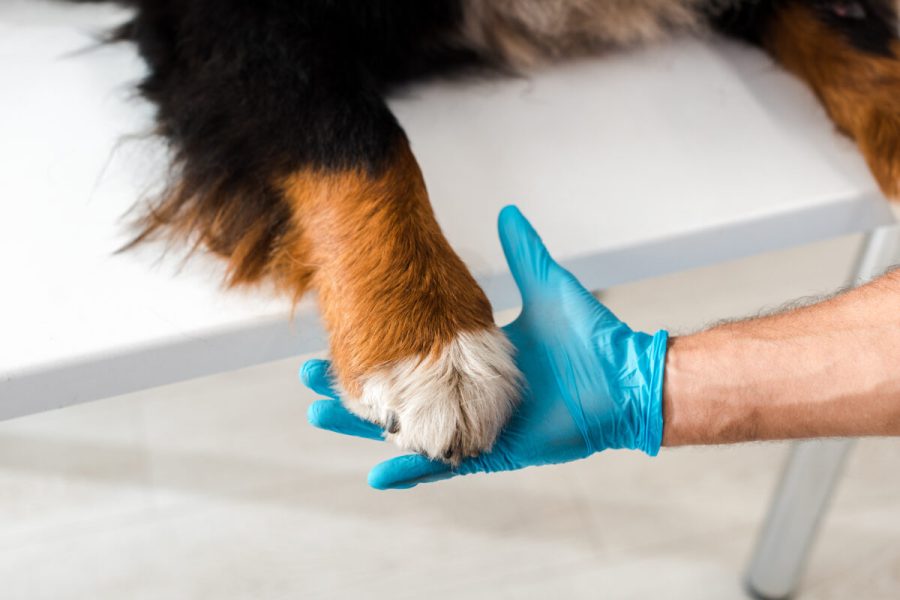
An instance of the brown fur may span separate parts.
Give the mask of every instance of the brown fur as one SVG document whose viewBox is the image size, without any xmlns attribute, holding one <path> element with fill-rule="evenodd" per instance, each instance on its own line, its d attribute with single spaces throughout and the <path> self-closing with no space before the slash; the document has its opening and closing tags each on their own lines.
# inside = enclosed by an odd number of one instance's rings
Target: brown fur
<svg viewBox="0 0 900 600">
<path fill-rule="evenodd" d="M 293 173 L 271 189 L 243 190 L 241 198 L 222 197 L 227 186 L 207 185 L 191 189 L 183 182 L 175 186 L 137 222 L 141 232 L 129 246 L 162 234 L 172 240 L 191 239 L 194 247 L 203 246 L 228 261 L 228 286 L 255 284 L 267 278 L 296 302 L 311 287 L 317 288 L 321 311 L 330 336 L 334 367 L 344 387 L 358 395 L 358 378 L 394 361 L 415 356 L 435 356 L 458 332 L 493 328 L 492 310 L 487 298 L 445 239 L 431 209 L 423 178 L 406 141 L 399 143 L 388 168 L 376 175 L 362 168 L 343 171 L 310 168 Z M 272 202 L 253 202 L 256 194 L 277 194 L 276 211 L 251 215 L 257 206 L 273 206 Z"/>
<path fill-rule="evenodd" d="M 284 249 L 295 257 L 296 279 L 305 282 L 306 274 L 314 269 L 313 283 L 318 292 L 324 321 L 330 332 L 333 364 L 343 385 L 352 395 L 359 395 L 358 378 L 390 362 L 414 356 L 433 356 L 459 332 L 493 328 L 492 310 L 488 300 L 442 234 L 430 206 L 422 175 L 405 142 L 397 151 L 390 167 L 377 176 L 358 170 L 332 172 L 309 169 L 295 173 L 285 180 L 283 190 L 293 213 L 291 243 Z"/>
<path fill-rule="evenodd" d="M 127 250 L 147 240 L 162 237 L 171 242 L 188 241 L 193 249 L 204 247 L 227 261 L 226 285 L 235 286 L 257 283 L 267 278 L 290 290 L 296 300 L 309 285 L 313 270 L 299 268 L 300 242 L 297 230 L 291 227 L 290 208 L 286 202 L 270 200 L 277 192 L 261 184 L 255 189 L 239 189 L 224 181 L 192 185 L 187 178 L 181 178 L 155 202 L 148 203 L 134 225 L 139 234 L 121 250 Z"/>
<path fill-rule="evenodd" d="M 774 20 L 764 40 L 766 47 L 787 68 L 807 82 L 819 97 L 834 123 L 857 142 L 884 194 L 896 199 L 900 196 L 900 118 L 900 62 L 896 58 L 879 56 L 857 50 L 842 36 L 822 23 L 809 8 L 792 2 L 782 9 Z M 898 44 L 893 41 L 892 52 L 898 56 Z"/>
</svg>

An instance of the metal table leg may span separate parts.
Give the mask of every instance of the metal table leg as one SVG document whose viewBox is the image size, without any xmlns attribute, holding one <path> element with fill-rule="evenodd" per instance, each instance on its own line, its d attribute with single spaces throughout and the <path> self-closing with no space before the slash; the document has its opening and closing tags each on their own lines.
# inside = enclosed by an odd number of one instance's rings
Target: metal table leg
<svg viewBox="0 0 900 600">
<path fill-rule="evenodd" d="M 848 439 L 806 440 L 795 443 L 783 473 L 749 563 L 745 581 L 748 592 L 754 597 L 767 600 L 783 599 L 792 596 L 795 591 L 818 527 L 840 475 L 846 457 L 855 440 Z M 868 234 L 853 273 L 850 285 L 858 285 L 878 275 L 898 257 L 898 236 L 896 227 L 880 229 Z"/>
</svg>

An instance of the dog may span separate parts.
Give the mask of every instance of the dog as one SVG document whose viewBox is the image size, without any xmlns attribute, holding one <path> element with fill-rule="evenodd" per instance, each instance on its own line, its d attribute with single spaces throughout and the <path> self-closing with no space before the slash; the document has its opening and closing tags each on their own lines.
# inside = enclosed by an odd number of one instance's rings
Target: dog
<svg viewBox="0 0 900 600">
<path fill-rule="evenodd" d="M 132 245 L 160 237 L 199 245 L 227 261 L 227 283 L 235 287 L 270 280 L 293 301 L 315 288 L 330 339 L 334 375 L 349 410 L 384 427 L 386 437 L 403 448 L 454 464 L 489 449 L 515 407 L 521 384 L 511 346 L 493 322 L 491 304 L 445 239 L 431 209 L 421 173 L 403 131 L 384 101 L 390 93 L 413 81 L 461 72 L 507 76 L 541 64 L 653 42 L 673 35 L 718 32 L 759 47 L 812 88 L 838 129 L 855 140 L 887 197 L 900 193 L 900 66 L 894 5 L 886 0 L 369 0 L 358 2 L 330 0 L 130 0 L 133 18 L 109 35 L 111 41 L 134 43 L 150 69 L 138 89 L 156 107 L 157 132 L 169 142 L 173 157 L 167 190 L 142 207 Z"/>
</svg>

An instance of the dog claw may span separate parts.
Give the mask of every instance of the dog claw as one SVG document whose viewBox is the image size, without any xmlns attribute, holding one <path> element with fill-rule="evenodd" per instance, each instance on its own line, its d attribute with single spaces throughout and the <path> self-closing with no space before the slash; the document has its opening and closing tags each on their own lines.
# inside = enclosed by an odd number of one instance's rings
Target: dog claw
<svg viewBox="0 0 900 600">
<path fill-rule="evenodd" d="M 386 420 L 385 429 L 389 434 L 397 434 L 400 430 L 400 424 L 399 419 L 396 413 L 392 411 L 388 411 Z"/>
</svg>

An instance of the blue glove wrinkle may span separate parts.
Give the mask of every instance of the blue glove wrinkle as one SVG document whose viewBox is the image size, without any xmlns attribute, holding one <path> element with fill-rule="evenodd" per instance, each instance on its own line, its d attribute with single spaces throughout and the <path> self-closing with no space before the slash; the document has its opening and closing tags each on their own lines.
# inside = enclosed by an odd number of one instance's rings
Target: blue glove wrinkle
<svg viewBox="0 0 900 600">
<path fill-rule="evenodd" d="M 466 459 L 456 468 L 452 472 L 457 475 L 467 475 L 482 472 L 487 473 L 501 471 L 515 470 L 522 467 L 518 461 L 512 460 L 508 452 L 505 447 L 499 446 L 493 449 L 489 454 L 482 455 Z M 490 456 L 490 460 L 485 460 L 486 456 Z"/>
<path fill-rule="evenodd" d="M 575 362 L 564 357 L 555 357 L 549 354 L 549 350 L 545 349 L 548 363 L 552 366 L 554 374 L 561 383 L 559 391 L 572 419 L 584 442 L 584 446 L 589 454 L 597 451 L 592 441 L 591 428 L 588 417 L 585 413 L 585 402 L 580 396 L 578 382 L 584 377 L 575 374 Z"/>
</svg>

